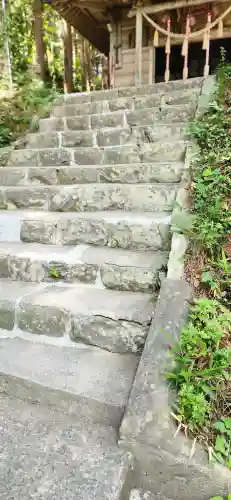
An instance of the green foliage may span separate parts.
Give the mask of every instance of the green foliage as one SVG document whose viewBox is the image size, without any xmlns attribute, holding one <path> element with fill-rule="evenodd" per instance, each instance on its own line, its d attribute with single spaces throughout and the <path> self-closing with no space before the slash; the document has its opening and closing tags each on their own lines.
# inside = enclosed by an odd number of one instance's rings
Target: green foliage
<svg viewBox="0 0 231 500">
<path fill-rule="evenodd" d="M 227 252 L 227 244 L 231 230 L 231 66 L 224 65 L 224 53 L 222 53 L 222 61 L 218 71 L 217 80 L 217 90 L 206 114 L 196 119 L 190 128 L 190 134 L 196 140 L 199 147 L 199 152 L 193 166 L 192 200 L 193 206 L 192 210 L 195 217 L 193 220 L 192 227 L 189 231 L 193 245 L 205 252 L 208 257 L 208 264 L 202 276 L 202 282 L 211 292 L 214 296 L 218 296 L 228 303 L 231 298 L 231 273 L 230 256 Z"/>
<path fill-rule="evenodd" d="M 60 273 L 54 265 L 52 268 L 50 268 L 48 272 L 50 277 L 57 280 L 61 278 L 61 274 Z"/>
<path fill-rule="evenodd" d="M 230 493 L 227 497 L 223 497 L 219 496 L 211 497 L 210 500 L 231 500 L 231 495 Z"/>
<path fill-rule="evenodd" d="M 28 74 L 29 75 L 24 76 L 24 85 L 17 89 L 11 98 L 3 97 L 0 101 L 0 148 L 8 145 L 27 131 L 32 121 L 37 116 L 43 117 L 48 116 L 51 105 L 56 94 L 54 90 L 46 86 L 38 79 Z"/>
<path fill-rule="evenodd" d="M 32 63 L 33 49 L 33 30 L 32 32 L 33 25 L 32 4 L 32 0 L 15 0 L 8 3 L 5 20 L 5 31 L 3 35 L 2 40 L 4 36 L 8 37 L 10 46 L 11 56 L 12 71 L 14 79 L 17 80 L 17 76 L 25 72 L 29 69 L 29 65 Z"/>
<path fill-rule="evenodd" d="M 223 420 L 217 421 L 214 425 L 214 427 L 217 432 L 217 434 L 214 449 L 217 460 L 231 469 L 231 418 L 224 418 Z"/>
<path fill-rule="evenodd" d="M 229 339 L 231 332 L 231 312 L 218 301 L 204 298 L 197 300 L 191 310 L 188 324 L 183 330 L 178 344 L 171 349 L 174 362 L 173 370 L 167 376 L 177 390 L 177 398 L 176 403 L 177 417 L 188 429 L 192 436 L 197 437 L 200 441 L 210 445 L 214 448 L 215 457 L 231 468 L 231 421 L 228 407 L 225 403 L 225 398 L 228 393 L 231 380 L 230 368 L 231 356 L 231 350 Z"/>
</svg>

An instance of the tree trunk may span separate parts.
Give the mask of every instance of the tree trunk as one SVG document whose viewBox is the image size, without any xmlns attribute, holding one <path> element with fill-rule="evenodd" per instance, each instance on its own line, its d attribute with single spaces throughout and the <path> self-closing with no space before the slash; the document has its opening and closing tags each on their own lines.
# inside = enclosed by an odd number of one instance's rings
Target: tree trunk
<svg viewBox="0 0 231 500">
<path fill-rule="evenodd" d="M 82 78 L 82 90 L 89 90 L 88 76 L 87 69 L 87 65 L 86 46 L 86 41 L 84 37 L 81 37 L 81 60 Z"/>
<path fill-rule="evenodd" d="M 73 90 L 73 61 L 72 40 L 72 35 L 71 26 L 64 19 L 63 21 L 63 31 L 64 53 L 64 91 L 68 93 L 72 92 Z"/>
<path fill-rule="evenodd" d="M 8 35 L 5 31 L 6 5 L 5 0 L 2 0 L 1 5 L 1 34 L 3 35 L 4 39 L 4 48 L 3 53 L 0 58 L 1 60 L 1 76 L 6 77 L 7 81 L 9 85 L 9 89 L 12 90 L 13 86 L 12 77 L 12 73 L 11 62 L 10 51 Z"/>
<path fill-rule="evenodd" d="M 92 74 L 92 62 L 91 53 L 91 49 L 89 41 L 85 39 L 86 47 L 86 54 L 87 66 L 88 84 L 88 89 L 86 90 L 93 90 L 94 88 Z"/>
<path fill-rule="evenodd" d="M 48 69 L 48 65 L 47 61 L 45 44 L 43 38 L 43 31 L 42 8 L 42 4 L 41 0 L 34 0 L 33 3 L 34 30 L 36 50 L 36 62 L 38 66 L 38 71 L 42 80 L 45 82 L 49 73 Z"/>
</svg>

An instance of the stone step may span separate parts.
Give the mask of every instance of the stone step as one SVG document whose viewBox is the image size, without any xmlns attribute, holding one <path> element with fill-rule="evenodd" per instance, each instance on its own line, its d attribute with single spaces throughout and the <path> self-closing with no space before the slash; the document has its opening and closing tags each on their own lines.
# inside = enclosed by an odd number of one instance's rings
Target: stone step
<svg viewBox="0 0 231 500">
<path fill-rule="evenodd" d="M 159 83 L 148 85 L 144 85 L 137 87 L 133 87 L 114 89 L 81 93 L 77 93 L 67 94 L 60 96 L 56 101 L 56 105 L 61 105 L 65 103 L 72 103 L 76 104 L 115 99 L 119 97 L 133 97 L 149 95 L 156 94 L 168 94 L 176 91 L 183 92 L 191 89 L 193 91 L 196 89 L 201 88 L 204 80 L 203 76 L 198 78 L 192 78 L 185 81 L 181 80 L 171 81 L 167 83 Z"/>
<path fill-rule="evenodd" d="M 108 427 L 117 430 L 126 405 L 139 358 L 133 354 L 120 355 L 92 346 L 80 343 L 68 342 L 58 343 L 58 339 L 54 339 L 53 343 L 35 338 L 17 330 L 13 333 L 2 330 L 0 334 L 0 392 L 41 404 L 45 407 L 71 415 L 78 415 L 78 423 L 86 430 L 89 423 Z"/>
<path fill-rule="evenodd" d="M 161 140 L 171 139 L 176 141 L 186 136 L 187 132 L 186 124 L 175 123 L 175 124 L 148 126 L 116 128 L 96 130 L 72 131 L 57 132 L 35 133 L 27 134 L 24 142 L 25 148 L 35 148 L 39 149 L 65 147 L 92 147 L 96 146 L 100 147 L 111 146 L 115 146 L 128 144 L 151 143 Z"/>
<path fill-rule="evenodd" d="M 119 211 L 108 212 L 76 213 L 72 212 L 66 213 L 61 212 L 59 213 L 14 210 L 0 212 L 0 242 L 20 242 L 20 237 L 23 241 L 31 243 L 35 242 L 44 244 L 59 245 L 76 245 L 82 243 L 91 244 L 103 247 L 117 248 L 137 250 L 169 250 L 171 238 L 171 215 L 164 213 L 131 213 Z"/>
<path fill-rule="evenodd" d="M 127 110 L 112 112 L 104 114 L 80 115 L 64 117 L 52 117 L 40 120 L 40 132 L 46 132 L 68 130 L 80 130 L 122 127 L 151 126 L 154 124 L 180 122 L 186 122 L 194 116 L 196 107 L 195 104 L 190 104 L 181 106 L 177 105 L 149 108 L 137 110 Z M 75 110 L 73 107 L 73 114 Z"/>
<path fill-rule="evenodd" d="M 165 141 L 157 141 L 153 143 L 143 143 L 139 145 L 133 144 L 132 145 L 110 146 L 101 148 L 95 147 L 84 147 L 75 149 L 67 148 L 28 149 L 13 150 L 8 161 L 8 165 L 17 166 L 29 166 L 33 165 L 40 166 L 46 166 L 79 165 L 97 165 L 141 163 L 145 163 L 161 161 L 183 161 L 184 158 L 187 141 L 183 140 L 173 141 L 175 140 L 167 140 Z"/>
<path fill-rule="evenodd" d="M 75 342 L 81 342 L 100 347 L 111 352 L 126 353 L 136 353 L 140 352 L 144 344 L 154 311 L 156 298 L 150 294 L 110 290 L 97 288 L 93 285 L 75 284 L 43 284 L 29 283 L 0 279 L 0 286 L 1 299 L 0 304 L 0 327 L 10 331 L 18 328 L 24 332 L 34 334 L 55 337 L 69 337 Z"/>
<path fill-rule="evenodd" d="M 0 188 L 1 204 L 1 209 L 36 209 L 60 212 L 78 212 L 114 210 L 120 210 L 140 212 L 169 211 L 173 209 L 177 191 L 177 184 L 162 184 L 158 183 L 154 184 L 119 184 L 113 183 L 107 184 L 101 183 L 97 184 L 91 183 L 90 184 L 64 185 L 50 185 L 12 186 Z"/>
<path fill-rule="evenodd" d="M 155 494 L 150 491 L 138 489 L 132 489 L 129 498 L 129 500 L 171 500 L 171 499 L 164 497 L 163 494 L 159 494 L 157 493 Z"/>
<path fill-rule="evenodd" d="M 36 282 L 52 281 L 61 282 L 79 282 L 96 284 L 110 289 L 129 291 L 153 293 L 159 284 L 159 272 L 167 268 L 168 252 L 138 252 L 127 250 L 109 248 L 93 247 L 86 245 L 80 245 L 71 247 L 51 246 L 33 243 L 7 243 L 0 243 L 0 278 L 8 278 L 19 281 Z"/>
<path fill-rule="evenodd" d="M 19 393 L 21 384 L 20 398 L 11 397 L 5 394 L 0 395 L 1 412 L 0 419 L 1 465 L 1 500 L 22 500 L 31 499 L 52 500 L 56 499 L 67 500 L 123 500 L 127 497 L 129 480 L 131 475 L 132 461 L 131 456 L 118 449 L 116 445 L 104 443 L 98 439 L 95 444 L 91 438 L 90 421 L 87 429 L 78 425 L 76 415 L 68 415 L 38 404 L 35 396 L 42 397 L 43 393 L 48 405 L 52 406 L 48 396 L 54 393 L 50 389 L 55 382 L 48 379 L 44 381 L 49 385 L 43 385 L 44 375 L 39 372 L 34 373 L 35 369 L 39 370 L 39 361 L 47 367 L 51 375 L 51 367 L 48 363 L 49 359 L 44 360 L 41 353 L 41 359 L 36 359 L 34 351 L 34 366 L 23 355 L 23 343 L 20 347 L 20 352 L 25 361 L 25 367 L 20 366 L 20 361 L 15 367 L 10 352 L 5 377 L 11 384 L 11 393 L 14 387 Z M 63 370 L 63 378 L 71 384 L 65 373 L 70 361 L 67 355 L 67 366 L 64 365 L 65 358 L 59 361 Z M 84 382 L 81 371 L 76 370 L 73 361 L 71 367 L 78 376 L 77 383 L 81 380 L 84 390 Z M 25 368 L 29 362 L 32 382 L 22 377 L 22 373 L 27 375 Z M 56 368 L 56 376 L 60 379 L 56 357 L 50 356 Z M 94 375 L 90 367 L 89 371 L 93 378 L 87 382 L 90 390 L 94 383 Z M 25 401 L 22 394 L 31 392 L 31 401 Z M 18 378 L 12 379 L 10 369 L 18 374 Z M 57 389 L 56 404 L 63 393 Z M 13 347 L 13 352 L 17 360 L 18 353 Z M 102 378 L 102 386 L 107 390 L 107 386 Z M 76 381 L 73 380 L 73 387 L 69 386 L 73 392 Z M 45 354 L 47 357 L 52 354 L 48 350 Z M 34 350 L 26 346 L 29 353 Z M 115 372 L 114 382 L 119 374 Z M 101 390 L 96 387 L 96 394 Z M 82 400 L 87 399 L 83 393 Z M 109 387 L 112 380 L 109 376 Z M 86 365 L 82 369 L 87 372 Z M 92 400 L 88 400 L 89 408 Z M 92 413 L 95 406 L 93 400 Z"/>
<path fill-rule="evenodd" d="M 112 248 L 117 248 L 141 250 L 169 250 L 171 237 L 170 231 L 171 223 L 171 215 L 162 213 L 129 213 L 120 211 L 106 212 L 78 213 L 26 212 L 16 211 L 0 213 L 0 241 L 19 241 L 20 235 L 22 241 L 56 245 L 74 245 L 82 243 L 87 243 L 99 246 L 106 246 Z"/>
<path fill-rule="evenodd" d="M 51 185 L 95 183 L 153 183 L 157 182 L 164 183 L 171 183 L 180 182 L 184 167 L 184 162 L 173 162 L 169 161 L 168 163 L 161 162 L 155 163 L 134 163 L 122 165 L 109 165 L 77 166 L 41 167 L 31 166 L 27 167 L 23 166 L 19 167 L 9 166 L 0 168 L 0 186 L 33 185 L 41 184 L 44 185 Z"/>
<path fill-rule="evenodd" d="M 191 102 L 195 104 L 198 99 L 201 89 L 196 87 L 195 89 L 179 90 L 174 91 L 171 93 L 154 93 L 153 95 L 129 97 L 119 97 L 108 100 L 97 101 L 82 103 L 78 103 L 78 96 L 72 98 L 62 105 L 55 105 L 52 109 L 51 115 L 57 117 L 77 115 L 87 115 L 112 112 L 125 109 L 136 110 L 158 106 L 169 105 L 178 105 L 187 104 Z"/>
</svg>

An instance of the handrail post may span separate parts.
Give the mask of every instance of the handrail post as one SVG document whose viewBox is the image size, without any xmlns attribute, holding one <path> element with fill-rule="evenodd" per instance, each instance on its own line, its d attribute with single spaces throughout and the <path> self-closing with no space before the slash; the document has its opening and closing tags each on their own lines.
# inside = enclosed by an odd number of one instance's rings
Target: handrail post
<svg viewBox="0 0 231 500">
<path fill-rule="evenodd" d="M 143 21 L 142 10 L 139 8 L 137 8 L 136 15 L 136 38 L 135 59 L 135 85 L 138 86 L 142 84 L 142 41 Z"/>
</svg>

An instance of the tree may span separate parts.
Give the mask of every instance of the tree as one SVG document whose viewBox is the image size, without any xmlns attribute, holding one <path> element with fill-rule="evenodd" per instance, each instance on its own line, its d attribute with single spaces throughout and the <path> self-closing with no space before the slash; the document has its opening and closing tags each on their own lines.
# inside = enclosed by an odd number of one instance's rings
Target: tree
<svg viewBox="0 0 231 500">
<path fill-rule="evenodd" d="M 34 24 L 33 22 L 34 28 L 34 33 L 36 49 L 36 61 L 39 71 L 41 78 L 44 82 L 47 80 L 49 74 L 47 58 L 46 49 L 43 37 L 43 29 L 42 8 L 42 4 L 41 0 L 33 0 L 33 10 Z"/>
<path fill-rule="evenodd" d="M 63 21 L 63 32 L 64 54 L 64 91 L 69 93 L 73 91 L 73 60 L 72 39 L 72 32 L 70 24 L 64 20 Z"/>
</svg>

